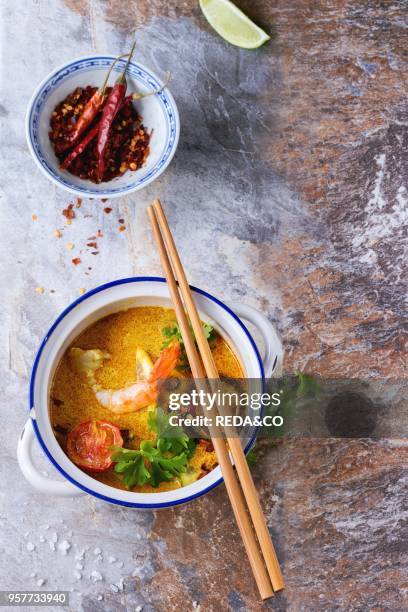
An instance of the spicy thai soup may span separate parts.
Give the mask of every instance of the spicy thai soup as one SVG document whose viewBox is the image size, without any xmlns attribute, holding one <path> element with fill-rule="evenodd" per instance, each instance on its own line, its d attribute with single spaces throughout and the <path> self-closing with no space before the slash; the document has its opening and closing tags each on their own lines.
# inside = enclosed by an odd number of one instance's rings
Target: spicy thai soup
<svg viewBox="0 0 408 612">
<path fill-rule="evenodd" d="M 157 407 L 159 379 L 177 380 L 191 375 L 173 310 L 161 307 L 147 306 L 134 308 L 104 317 L 83 331 L 66 350 L 57 367 L 52 384 L 50 398 L 50 416 L 56 438 L 66 454 L 77 466 L 101 482 L 114 487 L 142 492 L 161 492 L 187 485 L 208 473 L 217 465 L 214 450 L 209 440 L 191 439 L 181 430 L 168 436 L 169 418 L 165 407 Z M 210 325 L 203 324 L 220 376 L 231 378 L 243 378 L 243 372 L 239 361 L 229 345 Z"/>
</svg>

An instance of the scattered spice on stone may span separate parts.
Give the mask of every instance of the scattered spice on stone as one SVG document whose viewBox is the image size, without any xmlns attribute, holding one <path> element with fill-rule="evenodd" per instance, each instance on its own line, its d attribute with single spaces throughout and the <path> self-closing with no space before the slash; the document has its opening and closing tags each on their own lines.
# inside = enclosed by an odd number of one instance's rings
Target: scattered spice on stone
<svg viewBox="0 0 408 612">
<path fill-rule="evenodd" d="M 53 235 L 58 239 L 60 239 L 62 235 L 61 231 L 59 230 L 54 230 Z"/>
<path fill-rule="evenodd" d="M 44 293 L 44 288 L 42 287 L 36 287 L 35 291 L 37 292 L 35 293 L 42 294 Z"/>
<path fill-rule="evenodd" d="M 74 205 L 71 203 L 70 203 L 67 208 L 63 209 L 62 213 L 64 217 L 68 220 L 73 220 L 71 219 L 75 218 L 75 212 L 73 209 Z"/>
<path fill-rule="evenodd" d="M 112 211 L 112 208 L 109 207 L 105 207 L 104 210 L 105 213 L 108 214 Z"/>
<path fill-rule="evenodd" d="M 81 258 L 77 257 L 78 258 L 73 258 L 72 261 L 73 264 L 77 266 L 77 265 L 81 263 Z"/>
<path fill-rule="evenodd" d="M 31 215 L 32 221 L 36 221 L 38 218 L 36 214 L 33 214 Z"/>
<path fill-rule="evenodd" d="M 74 246 L 74 244 L 70 242 L 66 244 L 66 248 L 69 250 L 73 250 Z"/>
<path fill-rule="evenodd" d="M 122 225 L 119 227 L 119 232 L 122 232 L 126 230 L 126 226 Z"/>
</svg>

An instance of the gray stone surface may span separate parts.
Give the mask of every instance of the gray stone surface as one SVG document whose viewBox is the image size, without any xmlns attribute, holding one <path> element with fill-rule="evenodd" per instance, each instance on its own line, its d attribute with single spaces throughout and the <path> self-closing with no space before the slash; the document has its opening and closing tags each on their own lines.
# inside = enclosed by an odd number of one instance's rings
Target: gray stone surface
<svg viewBox="0 0 408 612">
<path fill-rule="evenodd" d="M 195 2 L 169 3 L 39 0 L 29 2 L 1 0 L 1 153 L 0 260 L 2 264 L 1 351 L 4 425 L 1 429 L 0 588 L 37 588 L 37 580 L 44 580 L 44 589 L 71 589 L 74 610 L 183 610 L 256 609 L 260 608 L 222 487 L 193 505 L 163 513 L 144 513 L 109 506 L 88 497 L 72 500 L 44 499 L 21 477 L 16 460 L 16 441 L 27 417 L 29 372 L 40 339 L 58 313 L 80 293 L 106 281 L 134 274 L 161 274 L 147 221 L 145 207 L 155 196 L 163 199 L 192 283 L 227 299 L 238 299 L 263 309 L 277 325 L 285 341 L 288 368 L 303 368 L 329 375 L 406 376 L 401 332 L 406 281 L 404 258 L 406 184 L 406 92 L 403 84 L 405 3 L 343 2 L 317 7 L 311 2 L 246 3 L 248 10 L 273 29 L 273 42 L 256 52 L 241 51 L 224 43 L 206 25 Z M 266 606 L 281 610 L 324 610 L 403 609 L 407 605 L 404 536 L 407 455 L 403 443 L 311 442 L 305 457 L 304 443 L 266 453 L 255 473 L 288 582 L 288 589 Z M 172 91 L 180 108 L 182 131 L 178 153 L 166 173 L 144 191 L 112 202 L 113 213 L 105 215 L 102 202 L 85 200 L 68 227 L 61 212 L 70 200 L 35 168 L 24 139 L 24 113 L 33 88 L 54 66 L 89 51 L 118 53 L 128 49 L 137 27 L 138 59 L 159 73 L 173 71 Z M 100 228 L 99 256 L 84 252 L 77 268 L 70 261 Z M 214 518 L 212 527 L 200 534 L 200 526 L 209 512 Z M 38 450 L 38 461 L 52 478 L 55 472 Z M 117 219 L 124 217 L 127 230 L 119 234 Z M 65 248 L 68 241 L 76 245 L 72 253 Z M 61 229 L 62 238 L 54 238 L 54 229 Z"/>
</svg>

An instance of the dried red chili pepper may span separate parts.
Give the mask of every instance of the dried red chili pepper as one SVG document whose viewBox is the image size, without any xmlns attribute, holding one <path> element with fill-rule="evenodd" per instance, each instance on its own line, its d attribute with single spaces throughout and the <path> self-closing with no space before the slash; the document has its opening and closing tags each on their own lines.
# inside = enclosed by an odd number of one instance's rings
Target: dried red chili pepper
<svg viewBox="0 0 408 612">
<path fill-rule="evenodd" d="M 105 166 L 104 156 L 108 142 L 110 130 L 113 122 L 122 105 L 126 92 L 127 87 L 126 72 L 133 54 L 135 43 L 134 43 L 122 73 L 116 82 L 109 95 L 103 108 L 102 117 L 99 123 L 98 138 L 96 147 L 98 158 L 98 180 L 102 182 Z"/>
<path fill-rule="evenodd" d="M 87 134 L 74 148 L 65 159 L 60 166 L 61 170 L 67 169 L 72 162 L 81 154 L 82 154 L 85 149 L 93 139 L 97 136 L 99 128 L 100 122 L 98 122 Z"/>
<path fill-rule="evenodd" d="M 104 104 L 106 97 L 106 88 L 112 70 L 118 60 L 127 56 L 127 54 L 117 57 L 110 66 L 103 85 L 97 90 L 87 102 L 83 111 L 69 135 L 67 141 L 62 150 L 70 149 L 75 144 L 79 137 L 91 124 Z"/>
</svg>

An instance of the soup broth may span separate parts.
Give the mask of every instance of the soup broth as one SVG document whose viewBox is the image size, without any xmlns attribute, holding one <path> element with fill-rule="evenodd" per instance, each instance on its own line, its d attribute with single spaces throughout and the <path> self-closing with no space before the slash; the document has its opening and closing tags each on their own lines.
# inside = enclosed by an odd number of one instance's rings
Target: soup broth
<svg viewBox="0 0 408 612">
<path fill-rule="evenodd" d="M 175 314 L 173 310 L 161 307 L 147 306 L 133 308 L 104 317 L 82 332 L 65 352 L 55 372 L 50 395 L 50 415 L 55 434 L 61 447 L 78 466 L 98 480 L 108 485 L 119 488 L 127 488 L 123 481 L 123 475 L 115 471 L 115 463 L 103 470 L 104 465 L 97 466 L 100 471 L 91 470 L 73 458 L 70 445 L 70 431 L 81 431 L 81 423 L 108 422 L 120 430 L 124 448 L 138 450 L 142 441 L 157 439 L 149 423 L 149 415 L 156 409 L 153 403 L 130 411 L 116 412 L 101 401 L 104 390 L 115 392 L 132 387 L 146 366 L 148 372 L 162 353 L 166 335 L 162 331 L 176 326 Z M 148 483 L 130 487 L 133 491 L 156 492 L 169 490 L 183 486 L 205 475 L 217 465 L 215 455 L 210 440 L 199 440 L 189 457 L 187 473 L 170 479 L 153 486 Z M 239 360 L 224 339 L 213 331 L 210 345 L 220 376 L 232 378 L 243 378 L 243 373 Z M 172 376 L 192 376 L 181 356 L 177 361 Z M 89 368 L 78 366 L 78 359 L 92 358 Z M 142 359 L 137 363 L 136 353 L 141 350 Z M 111 441 L 115 445 L 115 435 Z"/>
</svg>

